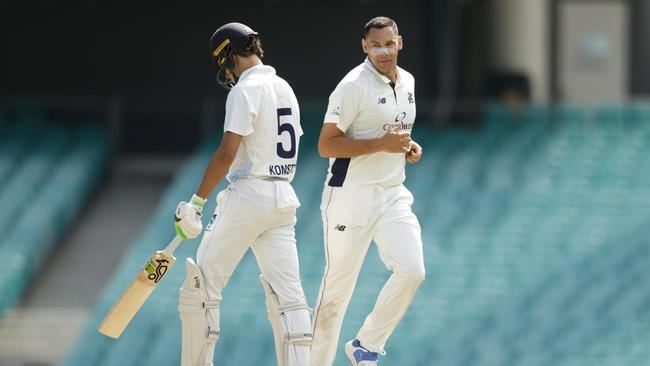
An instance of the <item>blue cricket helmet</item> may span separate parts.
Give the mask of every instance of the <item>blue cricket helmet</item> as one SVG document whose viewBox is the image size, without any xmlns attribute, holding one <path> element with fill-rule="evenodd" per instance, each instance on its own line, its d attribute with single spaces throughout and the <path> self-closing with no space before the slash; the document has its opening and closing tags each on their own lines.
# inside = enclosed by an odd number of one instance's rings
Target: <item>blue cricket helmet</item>
<svg viewBox="0 0 650 366">
<path fill-rule="evenodd" d="M 212 69 L 217 76 L 217 82 L 227 89 L 231 89 L 235 83 L 226 76 L 225 70 L 229 69 L 232 70 L 235 66 L 233 56 L 234 53 L 244 50 L 248 45 L 252 35 L 257 37 L 258 33 L 242 23 L 234 22 L 224 25 L 215 31 L 210 40 L 210 56 L 212 63 Z"/>
</svg>

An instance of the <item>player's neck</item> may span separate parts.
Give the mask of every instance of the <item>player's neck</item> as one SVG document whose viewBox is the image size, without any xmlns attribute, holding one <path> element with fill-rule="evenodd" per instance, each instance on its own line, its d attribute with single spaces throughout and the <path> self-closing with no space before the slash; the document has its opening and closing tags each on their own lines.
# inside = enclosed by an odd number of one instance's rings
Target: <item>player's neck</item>
<svg viewBox="0 0 650 366">
<path fill-rule="evenodd" d="M 262 64 L 261 59 L 256 55 L 252 55 L 247 57 L 237 57 L 237 61 L 235 71 L 235 72 L 239 77 L 245 71 L 255 66 Z"/>
<path fill-rule="evenodd" d="M 395 69 L 391 71 L 387 74 L 384 74 L 384 76 L 385 76 L 393 82 L 396 82 L 397 80 L 397 70 Z"/>
<path fill-rule="evenodd" d="M 376 68 L 379 73 L 387 78 L 391 81 L 395 83 L 396 83 L 397 79 L 397 69 L 392 70 L 385 73 L 380 71 Z"/>
</svg>

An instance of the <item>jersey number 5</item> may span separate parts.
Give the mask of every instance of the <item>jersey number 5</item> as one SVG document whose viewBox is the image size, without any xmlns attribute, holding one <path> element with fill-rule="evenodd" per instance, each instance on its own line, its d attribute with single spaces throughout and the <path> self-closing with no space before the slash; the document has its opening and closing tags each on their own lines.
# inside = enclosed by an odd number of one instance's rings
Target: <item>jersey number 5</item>
<svg viewBox="0 0 650 366">
<path fill-rule="evenodd" d="M 283 116 L 291 116 L 292 114 L 291 108 L 277 108 L 278 128 L 278 137 L 284 132 L 288 132 L 290 137 L 290 145 L 289 150 L 285 150 L 282 142 L 277 142 L 277 155 L 282 158 L 289 159 L 295 157 L 296 153 L 296 136 L 294 128 L 291 123 L 281 123 L 280 119 Z"/>
</svg>

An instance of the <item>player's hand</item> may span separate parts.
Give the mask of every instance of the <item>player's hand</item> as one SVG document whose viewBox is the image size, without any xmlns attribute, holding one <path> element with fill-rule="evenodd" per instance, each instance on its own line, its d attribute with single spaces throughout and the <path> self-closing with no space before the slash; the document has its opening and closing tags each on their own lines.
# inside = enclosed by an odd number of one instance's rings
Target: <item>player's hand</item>
<svg viewBox="0 0 650 366">
<path fill-rule="evenodd" d="M 180 202 L 177 207 L 175 213 L 175 228 L 178 235 L 185 240 L 196 238 L 202 232 L 202 224 L 201 220 L 203 208 L 206 200 L 195 194 L 189 202 Z"/>
<path fill-rule="evenodd" d="M 408 132 L 401 132 L 401 127 L 398 126 L 390 130 L 381 138 L 382 146 L 384 147 L 383 151 L 394 153 L 408 153 L 411 148 L 410 142 L 412 141 Z"/>
<path fill-rule="evenodd" d="M 410 150 L 410 151 L 405 154 L 406 160 L 410 163 L 415 163 L 419 161 L 422 155 L 422 149 L 420 145 L 414 141 L 411 141 Z"/>
</svg>

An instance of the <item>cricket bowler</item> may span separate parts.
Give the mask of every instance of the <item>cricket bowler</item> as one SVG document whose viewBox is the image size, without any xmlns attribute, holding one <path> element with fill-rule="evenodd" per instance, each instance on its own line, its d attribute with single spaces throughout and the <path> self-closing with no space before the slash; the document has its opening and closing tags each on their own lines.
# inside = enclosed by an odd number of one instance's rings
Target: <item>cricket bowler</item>
<svg viewBox="0 0 650 366">
<path fill-rule="evenodd" d="M 246 25 L 239 23 L 229 23 L 217 29 L 210 39 L 210 55 L 219 84 L 230 90 L 227 96 L 223 138 L 219 147 L 210 160 L 198 189 L 189 202 L 181 202 L 176 209 L 175 224 L 178 235 L 185 239 L 197 237 L 202 231 L 201 215 L 205 200 L 225 176 L 230 185 L 217 195 L 217 207 L 205 231 L 196 255 L 196 263 L 189 257 L 186 262 L 187 274 L 180 290 L 179 309 L 182 326 L 182 355 L 181 366 L 212 366 L 215 346 L 220 336 L 220 307 L 222 291 L 248 248 L 252 249 L 262 274 L 260 280 L 265 293 L 268 316 L 272 326 L 279 366 L 308 366 L 312 336 L 310 315 L 300 278 L 295 236 L 296 211 L 299 201 L 290 183 L 295 174 L 301 128 L 298 102 L 290 85 L 277 75 L 274 68 L 262 63 L 263 51 L 259 35 Z"/>
<path fill-rule="evenodd" d="M 313 319 L 313 341 L 311 351 L 311 366 L 330 366 L 334 363 L 341 326 L 363 262 L 371 241 L 376 243 L 381 259 L 392 274 L 381 291 L 372 310 L 354 339 L 346 343 L 345 352 L 352 365 L 365 366 L 377 365 L 378 356 L 385 354 L 384 345 L 404 315 L 425 275 L 420 225 L 411 208 L 414 198 L 404 185 L 406 161 L 414 163 L 420 159 L 423 149 L 410 138 L 416 115 L 414 87 L 414 76 L 397 65 L 398 52 L 402 49 L 403 41 L 395 21 L 385 17 L 376 17 L 366 24 L 361 42 L 363 51 L 367 56 L 364 62 L 350 71 L 340 82 L 331 94 L 318 144 L 320 156 L 329 158 L 329 168 L 322 197 L 321 211 L 324 231 L 324 245 L 326 264 Z"/>
</svg>

